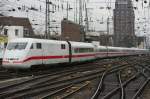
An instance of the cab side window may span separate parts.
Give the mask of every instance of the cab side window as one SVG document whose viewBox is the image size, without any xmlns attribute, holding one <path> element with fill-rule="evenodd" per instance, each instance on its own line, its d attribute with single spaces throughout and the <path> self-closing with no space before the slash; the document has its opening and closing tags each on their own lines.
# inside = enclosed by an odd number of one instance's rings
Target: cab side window
<svg viewBox="0 0 150 99">
<path fill-rule="evenodd" d="M 6 48 L 7 44 L 8 43 L 4 43 L 4 48 Z"/>
<path fill-rule="evenodd" d="M 42 47 L 41 43 L 36 43 L 36 48 L 38 49 L 42 49 Z"/>
<path fill-rule="evenodd" d="M 61 44 L 61 49 L 66 49 L 66 48 L 65 44 Z"/>
<path fill-rule="evenodd" d="M 33 43 L 30 48 L 30 49 L 34 49 Z"/>
</svg>

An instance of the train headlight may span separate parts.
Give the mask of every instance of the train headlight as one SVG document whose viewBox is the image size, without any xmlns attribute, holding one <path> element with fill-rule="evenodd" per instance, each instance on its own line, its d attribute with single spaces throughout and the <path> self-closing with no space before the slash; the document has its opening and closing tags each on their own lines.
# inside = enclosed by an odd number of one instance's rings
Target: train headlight
<svg viewBox="0 0 150 99">
<path fill-rule="evenodd" d="M 19 60 L 19 58 L 6 58 L 6 60 Z"/>
</svg>

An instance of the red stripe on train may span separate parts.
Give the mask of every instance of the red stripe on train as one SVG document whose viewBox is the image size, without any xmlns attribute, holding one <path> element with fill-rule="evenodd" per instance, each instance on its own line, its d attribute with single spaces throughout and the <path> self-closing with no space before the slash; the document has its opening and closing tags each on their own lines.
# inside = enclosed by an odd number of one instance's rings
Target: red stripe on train
<svg viewBox="0 0 150 99">
<path fill-rule="evenodd" d="M 40 60 L 44 59 L 42 60 L 51 59 L 56 59 L 69 58 L 69 55 L 64 55 L 66 56 L 32 56 L 22 61 L 13 61 L 13 63 L 21 63 L 33 60 Z M 88 57 L 95 56 L 95 54 L 83 54 L 81 55 L 72 55 L 72 58 L 84 57 Z M 9 61 L 3 61 L 3 63 L 9 63 Z"/>
<path fill-rule="evenodd" d="M 30 57 L 24 60 L 23 62 L 25 62 L 31 60 L 45 59 L 58 59 L 65 58 L 69 58 L 69 55 L 64 55 L 66 56 L 36 56 Z M 72 58 L 85 57 L 95 56 L 95 54 L 85 54 L 81 55 L 72 55 Z"/>
<path fill-rule="evenodd" d="M 13 63 L 21 63 L 33 60 L 40 60 L 44 59 L 42 60 L 49 59 L 56 59 L 69 58 L 69 55 L 64 55 L 66 56 L 32 56 L 28 58 L 24 59 L 26 60 L 20 61 L 13 61 Z M 123 53 L 119 53 L 109 52 L 110 53 L 102 52 L 98 52 L 100 53 L 92 54 L 86 54 L 76 55 L 72 55 L 72 58 L 87 57 L 90 57 L 98 55 L 102 54 L 100 55 L 107 54 L 121 54 Z M 3 63 L 11 63 L 8 61 L 3 61 Z"/>
</svg>

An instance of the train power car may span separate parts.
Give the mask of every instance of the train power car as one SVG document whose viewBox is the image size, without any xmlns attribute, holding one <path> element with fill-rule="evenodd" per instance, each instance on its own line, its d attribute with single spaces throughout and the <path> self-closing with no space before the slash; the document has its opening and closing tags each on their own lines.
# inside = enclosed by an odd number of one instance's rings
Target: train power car
<svg viewBox="0 0 150 99">
<path fill-rule="evenodd" d="M 65 63 L 80 62 L 92 60 L 99 58 L 119 56 L 132 55 L 145 54 L 149 51 L 145 49 L 129 48 L 116 47 L 102 46 L 95 46 L 95 45 L 91 43 L 75 42 L 67 41 L 47 40 L 43 39 L 23 38 L 18 38 L 10 41 L 7 46 L 3 56 L 2 66 L 5 68 L 8 68 L 13 69 L 11 68 L 18 69 L 28 69 L 32 67 L 30 66 L 43 65 L 52 64 Z"/>
</svg>

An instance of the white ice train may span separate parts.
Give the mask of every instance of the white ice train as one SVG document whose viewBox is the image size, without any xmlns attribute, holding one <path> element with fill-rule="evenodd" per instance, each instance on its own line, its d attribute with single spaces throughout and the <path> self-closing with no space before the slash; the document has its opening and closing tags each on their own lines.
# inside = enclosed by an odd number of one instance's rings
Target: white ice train
<svg viewBox="0 0 150 99">
<path fill-rule="evenodd" d="M 87 61 L 99 58 L 110 57 L 117 56 L 134 55 L 143 54 L 147 54 L 148 52 L 149 51 L 145 49 L 129 48 L 113 47 L 97 46 L 91 43 L 75 42 L 67 41 L 47 40 L 40 39 L 26 38 L 19 38 L 17 39 L 11 40 L 8 44 L 4 53 L 2 64 L 3 67 L 6 68 L 13 69 L 11 68 L 18 69 L 27 69 L 31 68 L 31 66 L 41 65 L 54 64 L 63 63 L 67 63 L 80 62 Z"/>
</svg>

